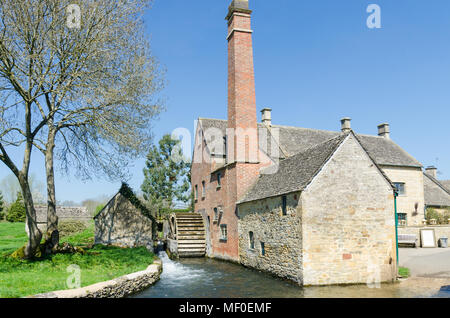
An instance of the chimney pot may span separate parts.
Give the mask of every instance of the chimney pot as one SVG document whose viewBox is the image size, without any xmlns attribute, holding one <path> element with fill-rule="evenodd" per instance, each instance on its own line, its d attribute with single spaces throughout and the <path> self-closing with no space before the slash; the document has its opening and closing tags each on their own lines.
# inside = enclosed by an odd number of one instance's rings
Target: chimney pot
<svg viewBox="0 0 450 318">
<path fill-rule="evenodd" d="M 262 116 L 262 123 L 263 123 L 268 126 L 271 126 L 271 113 L 272 109 L 270 108 L 265 108 L 261 110 Z"/>
<path fill-rule="evenodd" d="M 233 0 L 231 4 L 231 8 L 242 9 L 248 10 L 249 8 L 249 4 L 248 0 Z"/>
<path fill-rule="evenodd" d="M 430 175 L 436 179 L 437 179 L 437 168 L 433 166 L 430 166 L 425 169 L 428 175 Z"/>
<path fill-rule="evenodd" d="M 390 125 L 388 123 L 385 123 L 378 125 L 378 136 L 383 137 L 387 139 L 390 139 Z"/>
<path fill-rule="evenodd" d="M 347 117 L 341 119 L 341 131 L 345 133 L 350 132 L 351 130 L 351 118 Z"/>
</svg>

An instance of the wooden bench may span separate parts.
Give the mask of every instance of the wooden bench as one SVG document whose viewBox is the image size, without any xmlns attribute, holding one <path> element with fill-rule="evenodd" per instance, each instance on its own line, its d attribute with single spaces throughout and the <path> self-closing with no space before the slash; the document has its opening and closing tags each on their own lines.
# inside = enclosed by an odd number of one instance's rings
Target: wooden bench
<svg viewBox="0 0 450 318">
<path fill-rule="evenodd" d="M 416 248 L 418 247 L 418 240 L 417 235 L 413 234 L 399 234 L 398 237 L 398 244 L 407 245 L 411 245 Z"/>
</svg>

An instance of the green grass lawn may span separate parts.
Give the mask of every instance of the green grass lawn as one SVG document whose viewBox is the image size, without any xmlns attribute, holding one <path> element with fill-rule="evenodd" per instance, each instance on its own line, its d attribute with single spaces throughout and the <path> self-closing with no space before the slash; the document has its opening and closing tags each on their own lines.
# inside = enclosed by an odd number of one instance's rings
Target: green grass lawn
<svg viewBox="0 0 450 318">
<path fill-rule="evenodd" d="M 93 242 L 94 233 L 92 225 L 82 232 L 66 237 L 61 238 L 61 242 L 68 242 L 86 249 L 87 254 L 56 254 L 42 260 L 29 261 L 13 259 L 7 256 L 24 245 L 27 240 L 24 223 L 12 223 L 0 222 L 0 297 L 20 297 L 57 290 L 67 289 L 66 281 L 73 273 L 67 271 L 69 265 L 78 265 L 81 270 L 81 287 L 115 278 L 130 273 L 143 270 L 153 262 L 154 256 L 143 247 L 139 248 L 127 249 L 115 247 L 95 246 L 91 248 L 85 247 Z"/>
</svg>

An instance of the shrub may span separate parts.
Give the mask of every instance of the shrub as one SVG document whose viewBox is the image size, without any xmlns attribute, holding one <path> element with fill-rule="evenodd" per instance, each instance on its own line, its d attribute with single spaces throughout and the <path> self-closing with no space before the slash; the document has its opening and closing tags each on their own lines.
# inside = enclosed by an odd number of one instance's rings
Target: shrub
<svg viewBox="0 0 450 318">
<path fill-rule="evenodd" d="M 18 196 L 15 202 L 10 206 L 6 219 L 10 222 L 25 222 L 26 216 L 26 211 L 22 195 L 21 193 L 18 193 Z"/>
<path fill-rule="evenodd" d="M 86 229 L 88 228 L 88 226 L 85 222 L 79 221 L 63 221 L 58 224 L 58 228 L 60 236 L 61 237 L 71 236 L 82 232 Z"/>
<path fill-rule="evenodd" d="M 426 219 L 428 222 L 432 219 L 436 219 L 437 224 L 447 224 L 450 217 L 450 210 L 448 210 L 442 213 L 440 213 L 434 209 L 432 208 L 427 208 L 426 213 Z"/>
<path fill-rule="evenodd" d="M 105 206 L 105 204 L 99 204 L 101 205 L 97 205 L 95 209 L 95 213 L 94 216 L 98 215 Z"/>
</svg>

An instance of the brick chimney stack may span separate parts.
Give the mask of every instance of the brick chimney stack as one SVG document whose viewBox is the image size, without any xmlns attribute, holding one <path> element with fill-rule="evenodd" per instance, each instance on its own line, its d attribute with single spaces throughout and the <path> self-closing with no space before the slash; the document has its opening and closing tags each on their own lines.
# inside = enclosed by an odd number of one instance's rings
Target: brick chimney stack
<svg viewBox="0 0 450 318">
<path fill-rule="evenodd" d="M 425 169 L 427 174 L 430 175 L 436 179 L 437 179 L 437 168 L 433 166 L 430 166 Z"/>
<path fill-rule="evenodd" d="M 251 11 L 247 0 L 235 0 L 231 3 L 226 19 L 228 22 L 228 127 L 234 131 L 234 136 L 230 136 L 233 140 L 228 139 L 228 143 L 232 149 L 228 149 L 234 152 L 229 157 L 230 161 L 257 163 L 258 159 L 257 120 L 254 73 L 252 40 L 251 19 Z"/>
<path fill-rule="evenodd" d="M 213 247 L 215 257 L 222 257 L 226 259 L 239 260 L 239 247 L 238 222 L 236 204 L 254 183 L 258 178 L 261 165 L 259 161 L 259 151 L 257 127 L 257 115 L 255 93 L 251 21 L 251 10 L 249 10 L 248 1 L 240 0 L 234 0 L 230 5 L 226 19 L 228 23 L 227 39 L 228 43 L 228 118 L 226 142 L 227 146 L 227 162 L 225 174 L 226 178 L 226 187 L 222 193 L 224 210 L 220 225 L 226 226 L 227 240 L 219 243 Z"/>
<path fill-rule="evenodd" d="M 341 131 L 345 133 L 347 133 L 351 131 L 351 118 L 347 117 L 341 119 Z"/>
<path fill-rule="evenodd" d="M 390 125 L 388 123 L 384 123 L 379 125 L 378 126 L 378 135 L 387 139 L 390 139 Z"/>
</svg>

